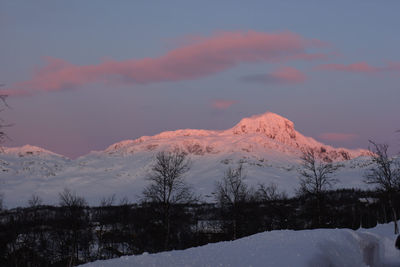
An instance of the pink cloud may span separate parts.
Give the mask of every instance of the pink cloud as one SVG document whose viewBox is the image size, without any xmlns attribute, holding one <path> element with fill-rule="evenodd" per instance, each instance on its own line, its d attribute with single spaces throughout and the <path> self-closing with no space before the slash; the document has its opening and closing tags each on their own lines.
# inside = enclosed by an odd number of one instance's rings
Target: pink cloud
<svg viewBox="0 0 400 267">
<path fill-rule="evenodd" d="M 283 81 L 290 83 L 296 83 L 303 82 L 306 80 L 306 76 L 300 71 L 294 68 L 290 67 L 285 67 L 280 69 L 279 69 L 271 74 L 271 76 L 275 78 L 276 80 Z"/>
<path fill-rule="evenodd" d="M 212 103 L 212 107 L 216 109 L 224 110 L 229 108 L 233 105 L 237 103 L 237 101 L 233 100 L 224 100 L 220 99 L 218 100 L 214 100 Z"/>
<path fill-rule="evenodd" d="M 324 133 L 319 135 L 319 138 L 323 140 L 330 141 L 340 141 L 344 142 L 353 140 L 359 136 L 357 134 L 339 133 Z"/>
<path fill-rule="evenodd" d="M 387 62 L 385 66 L 380 69 L 383 71 L 391 71 L 400 72 L 400 62 Z"/>
<path fill-rule="evenodd" d="M 349 65 L 341 64 L 323 64 L 315 67 L 314 70 L 336 71 L 350 72 L 361 73 L 375 73 L 389 71 L 400 71 L 400 63 L 396 62 L 390 62 L 386 63 L 386 65 L 382 67 L 378 67 L 372 66 L 369 64 L 365 62 L 356 62 L 358 63 L 348 64 Z"/>
<path fill-rule="evenodd" d="M 220 72 L 236 66 L 241 63 L 247 63 L 264 62 L 273 63 L 291 60 L 311 60 L 324 58 L 325 54 L 317 53 L 309 53 L 309 49 L 323 47 L 323 43 L 317 40 L 308 40 L 296 34 L 288 32 L 278 33 L 268 33 L 250 31 L 246 32 L 223 32 L 207 37 L 191 37 L 189 42 L 156 58 L 131 59 L 122 61 L 107 60 L 98 64 L 88 65 L 75 65 L 61 59 L 47 57 L 45 66 L 34 73 L 32 79 L 14 84 L 8 91 L 11 94 L 27 94 L 39 91 L 55 91 L 80 87 L 90 83 L 104 82 L 113 83 L 121 82 L 133 84 L 141 84 L 171 81 L 177 81 L 195 79 Z"/>
<path fill-rule="evenodd" d="M 284 68 L 280 68 L 273 72 L 268 74 L 259 74 L 243 76 L 240 80 L 248 82 L 271 83 L 275 83 L 292 84 L 304 82 L 307 78 L 305 74 L 302 72 L 292 67 L 282 67 Z"/>
</svg>

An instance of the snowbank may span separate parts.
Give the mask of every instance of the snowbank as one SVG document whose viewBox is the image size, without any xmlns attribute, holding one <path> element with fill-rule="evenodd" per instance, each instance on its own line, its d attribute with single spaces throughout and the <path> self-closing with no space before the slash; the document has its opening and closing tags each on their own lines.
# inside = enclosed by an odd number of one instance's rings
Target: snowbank
<svg viewBox="0 0 400 267">
<path fill-rule="evenodd" d="M 286 230 L 261 233 L 234 241 L 216 243 L 180 251 L 173 251 L 154 254 L 144 254 L 136 256 L 127 256 L 116 259 L 91 263 L 84 265 L 88 267 L 93 266 L 103 267 L 140 266 L 270 266 L 323 267 L 328 266 L 332 267 L 385 266 L 400 266 L 400 251 L 394 249 L 394 240 L 395 236 L 390 234 L 393 230 L 393 226 L 388 224 L 371 229 L 363 229 L 356 231 L 345 229 L 323 229 L 296 231 Z"/>
</svg>

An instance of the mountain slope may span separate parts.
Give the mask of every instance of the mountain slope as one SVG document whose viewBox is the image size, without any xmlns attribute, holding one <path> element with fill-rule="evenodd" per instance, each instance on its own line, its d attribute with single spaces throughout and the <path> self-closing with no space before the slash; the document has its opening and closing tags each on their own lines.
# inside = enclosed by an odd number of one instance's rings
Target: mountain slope
<svg viewBox="0 0 400 267">
<path fill-rule="evenodd" d="M 134 153 L 140 151 L 166 149 L 173 147 L 178 147 L 190 154 L 201 155 L 236 152 L 253 153 L 267 153 L 272 151 L 275 154 L 284 154 L 298 157 L 302 148 L 311 147 L 316 149 L 321 158 L 329 161 L 348 160 L 356 157 L 369 155 L 367 150 L 352 150 L 341 148 L 337 149 L 319 142 L 309 137 L 305 137 L 294 129 L 294 124 L 289 120 L 274 113 L 268 112 L 267 113 L 242 119 L 239 123 L 232 128 L 224 131 L 199 130 L 189 129 L 163 132 L 154 136 L 146 136 L 133 140 L 123 141 L 112 145 L 104 151 L 109 154 L 116 154 L 125 155 Z"/>
<path fill-rule="evenodd" d="M 312 147 L 324 161 L 345 161 L 345 167 L 337 174 L 340 181 L 336 187 L 363 187 L 362 176 L 368 154 L 367 150 L 352 150 L 325 145 L 296 131 L 293 122 L 276 114 L 268 112 L 267 113 L 242 119 L 238 124 L 231 128 L 223 131 L 197 130 L 189 129 L 163 132 L 154 136 L 144 136 L 134 140 L 127 140 L 112 145 L 103 151 L 97 151 L 73 160 L 40 148 L 29 146 L 18 148 L 7 148 L 0 155 L 0 183 L 0 191 L 5 194 L 5 204 L 9 207 L 25 205 L 32 193 L 39 195 L 48 203 L 57 203 L 58 193 L 67 187 L 86 197 L 90 204 L 98 204 L 101 198 L 115 193 L 118 198 L 127 197 L 133 201 L 137 201 L 147 181 L 145 178 L 148 174 L 155 154 L 159 151 L 178 148 L 188 153 L 192 163 L 191 169 L 186 178 L 198 194 L 202 195 L 204 201 L 213 201 L 212 193 L 216 181 L 220 179 L 228 167 L 243 164 L 248 182 L 252 186 L 261 183 L 274 183 L 281 189 L 292 195 L 298 184 L 297 170 L 302 148 Z"/>
</svg>

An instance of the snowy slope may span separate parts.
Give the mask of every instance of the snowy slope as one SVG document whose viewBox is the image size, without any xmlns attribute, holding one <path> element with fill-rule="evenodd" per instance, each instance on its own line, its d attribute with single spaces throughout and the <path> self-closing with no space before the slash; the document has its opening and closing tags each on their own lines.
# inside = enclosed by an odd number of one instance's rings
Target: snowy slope
<svg viewBox="0 0 400 267">
<path fill-rule="evenodd" d="M 243 164 L 247 177 L 247 182 L 251 185 L 275 183 L 280 190 L 285 190 L 290 196 L 298 186 L 298 178 L 297 171 L 301 149 L 305 147 L 314 147 L 321 158 L 344 162 L 345 167 L 338 172 L 337 177 L 340 181 L 335 187 L 366 187 L 362 181 L 362 174 L 368 162 L 368 150 L 350 150 L 342 148 L 335 148 L 321 143 L 296 131 L 293 122 L 276 114 L 268 112 L 263 114 L 245 118 L 232 128 L 224 131 L 196 130 L 189 129 L 164 132 L 154 136 L 144 136 L 134 140 L 127 140 L 112 145 L 103 151 L 92 152 L 75 160 L 71 160 L 65 157 L 37 147 L 27 146 L 19 148 L 7 148 L 0 155 L 0 190 L 5 196 L 5 205 L 10 208 L 25 205 L 32 194 L 36 194 L 42 197 L 45 203 L 56 204 L 58 195 L 64 188 L 69 188 L 86 197 L 90 204 L 97 205 L 101 198 L 115 193 L 118 198 L 128 197 L 132 201 L 137 201 L 146 183 L 146 178 L 155 155 L 158 151 L 179 148 L 187 152 L 192 162 L 191 170 L 187 175 L 187 180 L 202 197 L 204 201 L 213 201 L 212 193 L 216 181 L 220 179 L 228 167 Z"/>
<path fill-rule="evenodd" d="M 242 119 L 239 123 L 232 128 L 224 131 L 197 130 L 189 129 L 164 132 L 154 136 L 146 136 L 133 140 L 123 141 L 113 145 L 106 149 L 105 153 L 123 155 L 132 154 L 140 151 L 165 149 L 177 146 L 182 148 L 191 154 L 197 155 L 226 154 L 237 152 L 244 154 L 248 153 L 258 155 L 272 154 L 272 156 L 277 156 L 288 155 L 297 157 L 301 148 L 308 147 L 315 147 L 320 154 L 321 158 L 328 158 L 334 160 L 344 160 L 368 154 L 366 150 L 352 150 L 341 148 L 337 149 L 323 144 L 309 137 L 305 137 L 294 129 L 294 124 L 287 119 L 271 112 Z"/>
<path fill-rule="evenodd" d="M 400 265 L 400 251 L 394 248 L 393 224 L 384 224 L 371 229 L 363 229 L 356 231 L 345 229 L 324 229 L 293 231 L 285 230 L 266 232 L 229 242 L 221 242 L 184 250 L 165 252 L 154 254 L 144 254 L 136 256 L 126 256 L 116 259 L 94 262 L 81 266 L 113 267 L 136 266 L 229 266 L 239 266 L 298 267 L 349 267 L 384 266 L 392 267 Z"/>
</svg>

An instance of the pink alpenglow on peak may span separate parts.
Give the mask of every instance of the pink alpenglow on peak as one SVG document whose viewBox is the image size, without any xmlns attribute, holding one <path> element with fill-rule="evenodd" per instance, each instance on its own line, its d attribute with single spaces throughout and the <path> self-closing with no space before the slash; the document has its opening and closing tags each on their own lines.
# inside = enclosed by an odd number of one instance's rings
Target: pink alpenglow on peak
<svg viewBox="0 0 400 267">
<path fill-rule="evenodd" d="M 233 130 L 240 128 L 241 133 L 246 133 L 250 132 L 252 133 L 261 132 L 265 132 L 267 128 L 274 129 L 287 129 L 294 130 L 294 123 L 291 121 L 275 113 L 269 112 L 252 116 L 247 118 L 243 118 L 239 123 L 232 128 Z"/>
<path fill-rule="evenodd" d="M 315 140 L 308 140 L 299 133 L 295 131 L 293 122 L 277 114 L 271 112 L 267 112 L 259 115 L 250 116 L 252 117 L 242 119 L 239 123 L 229 130 L 236 134 L 240 135 L 245 134 L 261 134 L 266 136 L 271 139 L 275 140 L 281 143 L 291 146 L 299 147 L 299 142 L 305 145 L 313 146 L 316 144 Z"/>
<path fill-rule="evenodd" d="M 106 153 L 127 155 L 142 151 L 152 151 L 179 148 L 191 155 L 203 156 L 230 153 L 253 153 L 260 155 L 271 153 L 275 155 L 287 155 L 296 157 L 297 159 L 303 148 L 310 147 L 316 149 L 319 157 L 335 161 L 346 160 L 360 156 L 367 155 L 367 151 L 363 150 L 353 150 L 342 148 L 337 148 L 321 143 L 310 137 L 305 136 L 295 130 L 293 122 L 277 114 L 270 112 L 245 118 L 233 127 L 229 129 L 220 131 L 208 130 L 185 129 L 172 131 L 163 132 L 153 136 L 145 136 L 137 139 L 131 142 L 123 141 L 125 142 L 115 144 L 106 149 Z"/>
<path fill-rule="evenodd" d="M 197 79 L 223 71 L 243 63 L 252 63 L 263 62 L 270 63 L 285 62 L 291 60 L 302 60 L 306 61 L 324 58 L 325 54 L 309 52 L 312 49 L 324 47 L 322 42 L 314 39 L 310 40 L 292 32 L 268 33 L 252 31 L 238 31 L 234 32 L 220 32 L 208 37 L 193 38 L 194 41 L 169 51 L 162 56 L 151 58 L 119 60 L 108 60 L 98 64 L 80 65 L 75 65 L 64 60 L 50 57 L 45 58 L 47 64 L 36 71 L 30 80 L 14 84 L 4 92 L 10 95 L 17 95 L 30 94 L 40 91 L 49 92 L 82 87 L 88 84 L 100 82 L 115 83 L 142 84 L 177 81 Z M 285 68 L 271 75 L 278 79 L 283 79 L 294 82 L 305 79 L 300 73 L 292 68 Z"/>
<path fill-rule="evenodd" d="M 5 147 L 3 151 L 5 154 L 9 154 L 23 156 L 45 156 L 45 157 L 49 156 L 64 157 L 64 156 L 57 154 L 53 152 L 40 147 L 29 145 L 25 145 L 21 147 Z"/>
<path fill-rule="evenodd" d="M 264 113 L 241 119 L 236 125 L 229 129 L 222 130 L 183 129 L 162 132 L 153 136 L 143 136 L 134 140 L 126 140 L 113 144 L 103 151 L 90 152 L 88 155 L 119 155 L 123 156 L 135 153 L 149 153 L 153 154 L 158 151 L 178 148 L 190 154 L 198 156 L 216 155 L 229 157 L 232 152 L 241 155 L 249 153 L 256 157 L 267 157 L 268 154 L 273 157 L 288 156 L 294 158 L 298 158 L 303 148 L 311 147 L 316 150 L 321 158 L 338 161 L 351 159 L 360 156 L 369 155 L 368 151 L 360 149 L 353 149 L 337 148 L 321 143 L 310 137 L 305 136 L 295 130 L 294 123 L 286 118 L 271 112 Z M 35 156 L 42 158 L 52 157 L 67 160 L 67 158 L 56 154 L 41 148 L 27 145 L 27 146 L 16 148 L 4 148 L 4 155 L 15 155 L 24 157 Z M 331 142 L 333 139 L 341 141 L 353 138 L 353 135 L 345 134 L 330 133 L 325 135 Z"/>
</svg>

